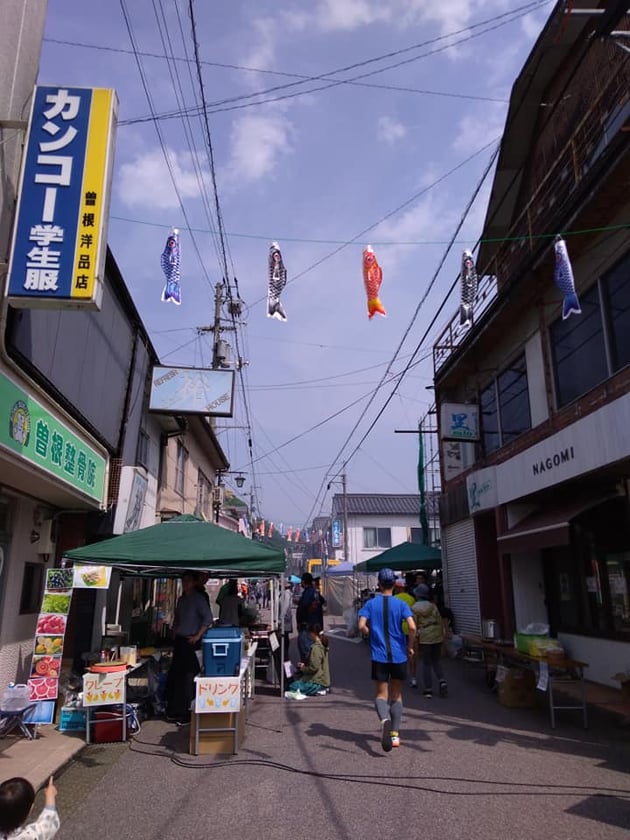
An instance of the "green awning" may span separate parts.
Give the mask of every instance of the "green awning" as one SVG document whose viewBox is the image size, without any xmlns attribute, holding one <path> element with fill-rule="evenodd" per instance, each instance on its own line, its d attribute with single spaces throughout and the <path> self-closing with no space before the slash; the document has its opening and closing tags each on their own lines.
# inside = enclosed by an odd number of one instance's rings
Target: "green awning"
<svg viewBox="0 0 630 840">
<path fill-rule="evenodd" d="M 359 572 L 376 572 L 383 568 L 389 567 L 397 571 L 409 571 L 418 569 L 429 570 L 441 569 L 442 562 L 440 549 L 435 548 L 421 544 L 409 542 L 404 542 L 379 554 L 357 564 L 354 569 Z"/>
<path fill-rule="evenodd" d="M 123 570 L 166 575 L 187 569 L 202 570 L 223 575 L 250 576 L 283 573 L 287 567 L 283 550 L 272 548 L 214 524 L 190 515 L 183 515 L 149 527 L 133 531 L 96 543 L 64 552 L 63 556 L 71 561 L 116 566 Z"/>
</svg>

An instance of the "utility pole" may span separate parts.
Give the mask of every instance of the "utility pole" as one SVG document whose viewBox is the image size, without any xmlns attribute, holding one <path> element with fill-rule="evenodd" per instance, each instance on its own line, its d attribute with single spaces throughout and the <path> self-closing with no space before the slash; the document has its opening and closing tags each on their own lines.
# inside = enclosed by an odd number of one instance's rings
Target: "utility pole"
<svg viewBox="0 0 630 840">
<path fill-rule="evenodd" d="M 343 554 L 345 563 L 349 563 L 348 529 L 347 498 L 347 490 L 346 475 L 345 471 L 342 475 L 343 510 Z"/>
</svg>

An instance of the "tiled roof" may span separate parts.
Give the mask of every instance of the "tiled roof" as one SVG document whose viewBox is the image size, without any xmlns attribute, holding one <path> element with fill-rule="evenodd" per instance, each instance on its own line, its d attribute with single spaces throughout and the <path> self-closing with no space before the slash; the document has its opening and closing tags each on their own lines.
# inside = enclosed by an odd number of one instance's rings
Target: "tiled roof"
<svg viewBox="0 0 630 840">
<path fill-rule="evenodd" d="M 355 514 L 364 515 L 418 515 L 420 510 L 420 494 L 379 494 L 346 494 L 347 513 L 351 515 Z M 427 491 L 426 496 L 427 518 L 439 518 L 439 492 Z M 334 494 L 332 502 L 332 516 L 342 515 L 344 507 L 343 494 Z"/>
</svg>

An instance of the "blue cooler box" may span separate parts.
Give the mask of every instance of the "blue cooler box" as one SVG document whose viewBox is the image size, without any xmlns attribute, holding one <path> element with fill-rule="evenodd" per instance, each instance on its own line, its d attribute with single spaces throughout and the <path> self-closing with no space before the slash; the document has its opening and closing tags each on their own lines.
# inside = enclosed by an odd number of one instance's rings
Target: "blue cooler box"
<svg viewBox="0 0 630 840">
<path fill-rule="evenodd" d="M 205 676 L 235 676 L 239 674 L 243 643 L 243 636 L 239 628 L 227 626 L 223 627 L 209 628 L 203 636 L 203 652 L 204 672 Z"/>
</svg>

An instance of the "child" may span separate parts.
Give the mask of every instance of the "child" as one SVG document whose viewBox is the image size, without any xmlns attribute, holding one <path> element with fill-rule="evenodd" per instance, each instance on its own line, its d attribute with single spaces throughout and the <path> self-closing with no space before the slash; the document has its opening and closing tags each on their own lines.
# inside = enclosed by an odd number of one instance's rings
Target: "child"
<svg viewBox="0 0 630 840">
<path fill-rule="evenodd" d="M 34 822 L 24 825 L 31 811 L 35 797 L 35 792 L 30 782 L 23 778 L 17 777 L 7 780 L 0 785 L 0 840 L 50 840 L 56 835 L 60 825 L 59 817 L 56 808 L 56 799 L 57 791 L 51 775 L 45 791 L 45 805 L 38 819 Z"/>
</svg>

